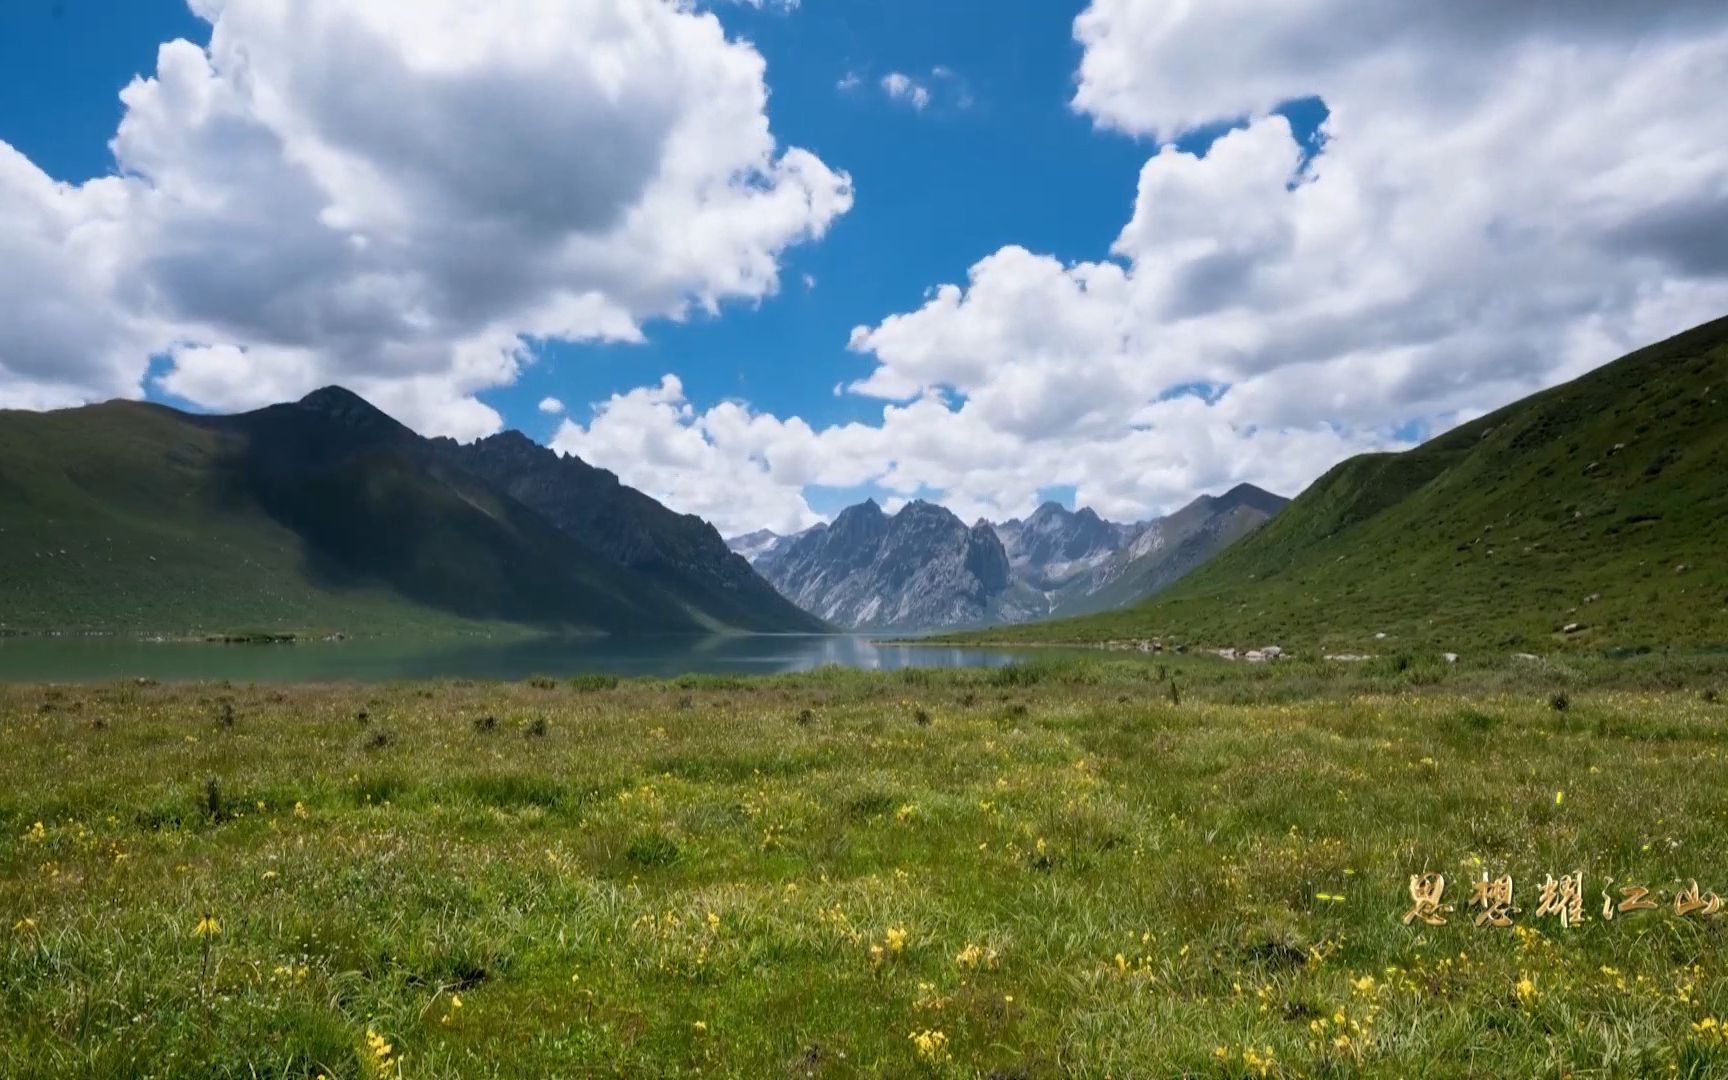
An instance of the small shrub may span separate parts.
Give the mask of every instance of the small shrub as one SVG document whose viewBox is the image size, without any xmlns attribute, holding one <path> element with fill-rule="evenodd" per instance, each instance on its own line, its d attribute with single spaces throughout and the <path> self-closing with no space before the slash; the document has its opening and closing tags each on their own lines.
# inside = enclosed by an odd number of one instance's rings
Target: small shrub
<svg viewBox="0 0 1728 1080">
<path fill-rule="evenodd" d="M 557 684 L 555 680 L 549 677 L 539 676 L 528 679 L 528 685 L 533 688 L 543 690 L 552 690 L 556 688 Z"/>
<path fill-rule="evenodd" d="M 1549 697 L 1549 705 L 1552 710 L 1558 712 L 1564 712 L 1569 709 L 1571 703 L 1568 695 L 1563 692 L 1556 692 Z"/>
<path fill-rule="evenodd" d="M 208 820 L 213 823 L 220 823 L 227 817 L 224 800 L 219 781 L 216 777 L 212 776 L 206 779 L 204 786 L 204 812 Z"/>
<path fill-rule="evenodd" d="M 543 717 L 535 717 L 524 729 L 525 736 L 531 738 L 543 738 L 548 734 L 549 726 L 547 720 Z"/>
<path fill-rule="evenodd" d="M 370 715 L 368 710 L 362 709 L 356 712 L 354 718 L 357 724 L 361 727 L 367 727 L 370 721 Z"/>
<path fill-rule="evenodd" d="M 593 692 L 614 690 L 619 684 L 620 680 L 616 675 L 600 673 L 584 673 L 575 676 L 569 680 L 569 684 L 572 689 L 582 692 Z"/>
<path fill-rule="evenodd" d="M 1168 684 L 1168 695 L 1171 706 L 1180 706 L 1181 702 L 1181 693 L 1176 680 L 1172 677 Z"/>
<path fill-rule="evenodd" d="M 473 730 L 478 734 L 487 734 L 496 730 L 499 722 L 496 716 L 489 714 L 473 718 L 472 722 Z"/>
<path fill-rule="evenodd" d="M 930 714 L 926 709 L 919 707 L 914 710 L 914 720 L 917 725 L 921 727 L 929 727 L 932 723 L 932 718 Z"/>
<path fill-rule="evenodd" d="M 805 727 L 810 726 L 814 719 L 814 712 L 809 708 L 803 708 L 798 714 L 796 718 L 796 722 L 798 726 Z"/>
<path fill-rule="evenodd" d="M 1702 701 L 1707 704 L 1713 704 L 1717 703 L 1719 699 L 1718 692 L 1712 688 L 1707 688 L 1701 692 L 1700 696 Z"/>
<path fill-rule="evenodd" d="M 636 837 L 627 848 L 625 854 L 626 859 L 634 864 L 645 868 L 664 867 L 676 862 L 680 855 L 680 849 L 672 839 L 660 833 L 649 833 Z"/>
<path fill-rule="evenodd" d="M 362 747 L 367 750 L 372 751 L 382 750 L 390 746 L 395 740 L 394 734 L 386 729 L 372 730 L 362 741 Z"/>
<path fill-rule="evenodd" d="M 236 712 L 232 701 L 224 700 L 220 706 L 218 717 L 219 724 L 225 728 L 233 728 L 236 723 Z"/>
</svg>

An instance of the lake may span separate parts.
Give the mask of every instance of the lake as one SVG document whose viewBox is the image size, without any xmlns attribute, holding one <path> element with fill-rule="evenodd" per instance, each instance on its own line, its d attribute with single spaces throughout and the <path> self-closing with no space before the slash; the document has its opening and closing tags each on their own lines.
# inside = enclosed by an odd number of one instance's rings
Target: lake
<svg viewBox="0 0 1728 1080">
<path fill-rule="evenodd" d="M 841 635 L 730 635 L 709 637 L 537 638 L 504 642 L 477 640 L 364 639 L 286 644 L 221 644 L 106 637 L 0 637 L 0 681 L 97 682 L 141 678 L 169 681 L 218 681 L 276 683 L 453 678 L 515 680 L 537 675 L 564 676 L 593 671 L 624 676 L 673 676 L 686 673 L 767 674 L 800 671 L 828 665 L 862 669 L 1001 666 L 1025 655 L 997 649 L 878 644 L 864 637 Z"/>
</svg>

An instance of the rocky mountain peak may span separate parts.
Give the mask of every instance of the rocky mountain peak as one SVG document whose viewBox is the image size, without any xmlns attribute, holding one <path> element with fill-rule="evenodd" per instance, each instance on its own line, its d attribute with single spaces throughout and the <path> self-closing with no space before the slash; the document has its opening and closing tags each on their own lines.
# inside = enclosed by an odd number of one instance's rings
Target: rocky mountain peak
<svg viewBox="0 0 1728 1080">
<path fill-rule="evenodd" d="M 1010 584 L 1008 560 L 995 531 L 986 521 L 970 527 L 945 507 L 922 500 L 910 501 L 890 517 L 872 499 L 842 511 L 829 526 L 819 526 L 778 544 L 758 558 L 756 566 L 782 593 L 813 613 L 849 628 L 875 630 L 911 630 L 984 624 L 996 596 Z"/>
<path fill-rule="evenodd" d="M 944 506 L 912 499 L 890 517 L 873 499 L 845 509 L 830 523 L 784 539 L 762 532 L 732 539 L 733 550 L 749 552 L 753 565 L 786 596 L 814 614 L 851 629 L 899 631 L 965 627 L 1062 615 L 1070 604 L 1085 603 L 1108 588 L 1125 602 L 1178 577 L 1269 516 L 1284 501 L 1246 484 L 1220 497 L 1203 497 L 1169 519 L 1134 525 L 1112 523 L 1089 508 L 1071 510 L 1055 500 L 1044 503 L 1025 519 L 996 525 L 982 518 L 969 526 Z"/>
<path fill-rule="evenodd" d="M 299 400 L 294 407 L 323 415 L 340 422 L 353 430 L 373 434 L 412 434 L 407 428 L 357 394 L 339 385 L 331 385 L 313 391 Z"/>
</svg>

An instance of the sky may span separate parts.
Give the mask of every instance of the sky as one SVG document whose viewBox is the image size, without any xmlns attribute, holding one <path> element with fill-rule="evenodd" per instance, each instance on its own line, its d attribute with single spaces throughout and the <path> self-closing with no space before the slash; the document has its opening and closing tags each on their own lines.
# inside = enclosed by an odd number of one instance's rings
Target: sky
<svg viewBox="0 0 1728 1080">
<path fill-rule="evenodd" d="M 1246 480 L 1290 496 L 1351 453 L 1400 448 L 1728 310 L 1728 6 L 1707 0 L 1411 4 L 1390 0 L 1090 0 L 582 0 L 128 0 L 11 0 L 0 8 L 0 407 L 56 408 L 124 396 L 212 412 L 255 408 L 341 382 L 420 431 L 469 439 L 516 427 L 730 533 L 803 528 L 862 498 L 939 500 L 967 519 L 1022 516 L 1048 497 L 1137 521 Z"/>
</svg>

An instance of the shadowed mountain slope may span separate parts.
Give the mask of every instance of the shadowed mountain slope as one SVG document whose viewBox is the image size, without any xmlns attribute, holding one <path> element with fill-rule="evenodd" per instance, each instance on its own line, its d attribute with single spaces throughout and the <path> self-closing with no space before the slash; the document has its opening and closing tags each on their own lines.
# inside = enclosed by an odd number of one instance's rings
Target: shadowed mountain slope
<svg viewBox="0 0 1728 1080">
<path fill-rule="evenodd" d="M 507 623 L 549 629 L 618 632 L 684 632 L 727 625 L 704 611 L 700 599 L 621 563 L 450 460 L 436 447 L 346 390 L 332 386 L 295 402 L 233 416 L 197 416 L 150 404 L 118 402 L 48 413 L 0 412 L 0 623 L 12 630 L 130 630 L 169 633 L 449 630 Z"/>
</svg>

